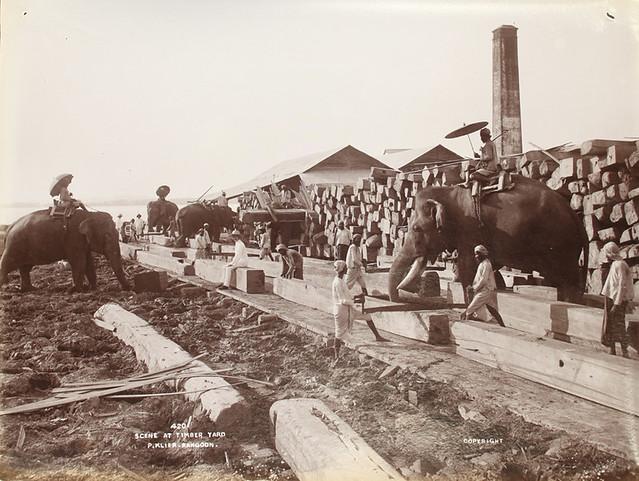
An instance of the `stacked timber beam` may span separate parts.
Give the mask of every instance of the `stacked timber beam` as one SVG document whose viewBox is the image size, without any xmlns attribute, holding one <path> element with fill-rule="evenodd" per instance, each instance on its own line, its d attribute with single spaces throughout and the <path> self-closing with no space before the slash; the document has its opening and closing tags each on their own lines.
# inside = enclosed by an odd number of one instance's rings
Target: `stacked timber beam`
<svg viewBox="0 0 639 481">
<path fill-rule="evenodd" d="M 310 193 L 313 210 L 318 214 L 320 230 L 312 236 L 314 248 L 311 253 L 320 257 L 330 257 L 334 255 L 335 237 L 339 221 L 343 221 L 353 234 L 362 234 L 367 257 L 370 262 L 374 261 L 378 254 L 393 255 L 402 247 L 416 192 L 422 188 L 422 172 L 406 173 L 384 168 L 372 167 L 369 178 L 363 178 L 355 184 L 333 185 L 314 185 Z"/>
</svg>

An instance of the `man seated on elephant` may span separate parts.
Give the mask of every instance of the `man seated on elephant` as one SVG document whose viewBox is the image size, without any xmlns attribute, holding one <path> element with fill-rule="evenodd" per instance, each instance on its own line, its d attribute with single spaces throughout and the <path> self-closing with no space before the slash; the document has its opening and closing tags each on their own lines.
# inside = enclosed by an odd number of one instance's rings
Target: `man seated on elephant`
<svg viewBox="0 0 639 481">
<path fill-rule="evenodd" d="M 237 268 L 242 267 L 248 267 L 248 255 L 246 247 L 244 243 L 241 239 L 241 235 L 238 230 L 234 230 L 231 234 L 235 244 L 234 251 L 234 256 L 230 263 L 226 264 L 224 271 L 224 278 L 223 285 L 218 289 L 229 289 L 230 287 L 232 275 Z"/>
<path fill-rule="evenodd" d="M 469 299 L 472 298 L 466 310 L 462 315 L 462 319 L 477 318 L 478 320 L 489 321 L 492 316 L 501 326 L 504 326 L 503 320 L 498 310 L 495 279 L 492 265 L 488 257 L 489 255 L 487 248 L 482 245 L 477 245 L 474 249 L 475 256 L 478 266 L 472 286 L 468 287 L 469 295 Z"/>
<path fill-rule="evenodd" d="M 365 267 L 362 254 L 361 245 L 362 236 L 359 234 L 355 234 L 353 238 L 352 244 L 349 246 L 346 257 L 347 270 L 346 277 L 346 282 L 349 289 L 352 289 L 357 282 L 360 286 L 363 294 L 368 296 L 367 288 L 364 275 Z"/>
<path fill-rule="evenodd" d="M 489 128 L 483 128 L 480 132 L 481 141 L 485 143 L 480 150 L 482 155 L 476 154 L 474 155 L 480 159 L 475 171 L 469 174 L 469 181 L 475 181 L 473 188 L 473 195 L 478 196 L 481 189 L 481 185 L 486 184 L 492 178 L 498 174 L 500 169 L 499 157 L 495 143 L 491 139 L 491 134 Z"/>
<path fill-rule="evenodd" d="M 280 254 L 282 263 L 282 272 L 281 277 L 289 279 L 293 278 L 303 280 L 303 256 L 298 252 L 292 249 L 289 249 L 285 244 L 279 244 L 276 248 L 277 252 Z"/>
</svg>

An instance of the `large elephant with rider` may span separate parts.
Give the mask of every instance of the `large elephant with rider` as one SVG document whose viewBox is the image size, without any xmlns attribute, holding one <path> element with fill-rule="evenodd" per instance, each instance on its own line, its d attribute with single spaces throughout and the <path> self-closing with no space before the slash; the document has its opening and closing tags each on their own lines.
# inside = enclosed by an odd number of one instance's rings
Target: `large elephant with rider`
<svg viewBox="0 0 639 481">
<path fill-rule="evenodd" d="M 415 200 L 415 208 L 410 219 L 404 245 L 391 267 L 389 277 L 389 293 L 392 300 L 399 299 L 398 286 L 412 281 L 425 267 L 425 260 L 433 261 L 443 251 L 457 249 L 459 278 L 464 288 L 472 284 L 476 268 L 473 252 L 474 246 L 482 243 L 488 248 L 495 270 L 505 266 L 521 269 L 526 272 L 539 271 L 550 284 L 557 286 L 560 300 L 578 300 L 583 293 L 585 278 L 579 264 L 579 256 L 588 242 L 583 225 L 562 196 L 539 182 L 519 176 L 511 176 L 515 184 L 511 189 L 482 196 L 479 218 L 470 190 L 460 186 L 448 187 L 427 187 L 417 193 Z"/>
<path fill-rule="evenodd" d="M 9 227 L 6 235 L 4 252 L 0 261 L 0 285 L 7 282 L 9 273 L 18 269 L 21 277 L 21 290 L 26 291 L 31 290 L 30 272 L 33 266 L 49 264 L 61 260 L 67 260 L 71 266 L 73 281 L 73 290 L 77 291 L 84 290 L 84 278 L 88 280 L 90 288 L 95 289 L 97 284 L 96 272 L 92 252 L 98 253 L 105 256 L 123 289 L 128 290 L 129 286 L 122 265 L 117 231 L 111 215 L 104 212 L 88 212 L 84 210 L 77 210 L 69 217 L 52 217 L 47 210 L 39 210 L 22 217 Z"/>
<path fill-rule="evenodd" d="M 157 199 L 159 200 L 152 201 L 147 204 L 147 221 L 148 229 L 154 231 L 158 230 L 164 233 L 168 230 L 171 220 L 175 219 L 176 214 L 179 209 L 175 203 L 162 199 Z"/>
<path fill-rule="evenodd" d="M 176 246 L 184 246 L 188 238 L 194 236 L 197 232 L 205 223 L 208 224 L 208 231 L 210 236 L 213 241 L 218 241 L 223 228 L 232 228 L 236 221 L 236 215 L 229 206 L 207 205 L 203 203 L 193 203 L 179 209 L 175 217 L 178 230 L 179 236 L 176 242 Z"/>
</svg>

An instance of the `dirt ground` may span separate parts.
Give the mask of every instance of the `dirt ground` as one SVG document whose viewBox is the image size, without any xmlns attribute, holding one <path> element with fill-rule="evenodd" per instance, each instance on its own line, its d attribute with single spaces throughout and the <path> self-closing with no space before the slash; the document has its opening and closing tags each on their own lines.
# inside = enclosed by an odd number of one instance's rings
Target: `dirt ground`
<svg viewBox="0 0 639 481">
<path fill-rule="evenodd" d="M 532 481 L 553 479 L 623 481 L 639 479 L 638 467 L 559 433 L 526 422 L 517 416 L 468 399 L 447 385 L 425 381 L 404 371 L 378 380 L 387 365 L 347 349 L 334 367 L 325 340 L 280 320 L 246 332 L 233 332 L 256 322 L 258 311 L 221 296 L 202 293 L 186 298 L 180 290 L 187 285 L 173 279 L 168 290 L 160 294 L 123 292 L 106 264 L 98 259 L 99 288 L 97 292 L 66 294 L 71 282 L 70 273 L 60 264 L 35 268 L 31 275 L 37 291 L 22 294 L 17 291 L 18 277 L 15 273 L 0 293 L 2 406 L 6 407 L 48 397 L 50 390 L 62 383 L 126 378 L 145 371 L 131 349 L 92 322 L 93 313 L 106 302 L 117 302 L 153 324 L 163 334 L 194 355 L 209 353 L 202 360 L 213 368 L 232 367 L 234 373 L 276 384 L 273 388 L 252 383 L 237 386 L 250 405 L 252 416 L 226 433 L 215 448 L 185 449 L 148 449 L 145 440 L 135 439 L 136 431 L 180 431 L 170 425 L 185 422 L 193 413 L 194 405 L 175 396 L 128 399 L 95 399 L 30 413 L 1 417 L 0 480 L 249 479 L 293 480 L 295 476 L 274 450 L 267 410 L 275 400 L 296 397 L 315 397 L 323 400 L 390 463 L 409 479 L 447 480 L 458 479 Z M 202 416 L 192 419 L 191 431 L 218 431 L 210 420 Z M 140 393 L 158 393 L 172 390 L 166 385 L 134 390 Z M 129 262 L 126 269 L 129 275 L 144 269 Z M 468 441 L 484 439 L 483 445 Z"/>
</svg>

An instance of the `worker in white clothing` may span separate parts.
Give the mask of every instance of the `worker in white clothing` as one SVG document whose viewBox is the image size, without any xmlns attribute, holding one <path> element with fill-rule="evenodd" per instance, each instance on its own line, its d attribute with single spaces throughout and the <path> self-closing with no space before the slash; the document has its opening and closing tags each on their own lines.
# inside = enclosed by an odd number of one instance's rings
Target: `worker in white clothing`
<svg viewBox="0 0 639 481">
<path fill-rule="evenodd" d="M 332 293 L 333 309 L 335 328 L 335 337 L 333 345 L 335 358 L 336 361 L 339 356 L 339 351 L 345 337 L 352 330 L 353 321 L 356 317 L 364 319 L 378 342 L 387 342 L 388 340 L 382 337 L 377 330 L 369 315 L 360 313 L 354 309 L 355 299 L 348 288 L 344 278 L 347 268 L 345 261 L 338 260 L 334 264 L 336 275 L 332 283 Z"/>
<path fill-rule="evenodd" d="M 350 230 L 345 227 L 344 221 L 339 220 L 338 224 L 338 228 L 335 235 L 335 245 L 336 249 L 335 256 L 335 260 L 341 260 L 345 261 L 348 249 L 352 241 L 352 236 Z"/>
<path fill-rule="evenodd" d="M 360 234 L 355 234 L 353 238 L 352 244 L 349 246 L 346 257 L 347 270 L 346 277 L 346 283 L 349 289 L 352 289 L 357 282 L 360 286 L 363 294 L 368 295 L 364 274 L 365 270 L 365 266 L 363 260 L 361 245 L 362 237 Z"/>
<path fill-rule="evenodd" d="M 469 299 L 472 298 L 466 310 L 462 315 L 462 319 L 474 319 L 488 321 L 492 318 L 503 327 L 504 325 L 503 320 L 498 310 L 495 278 L 491 262 L 488 258 L 489 254 L 487 249 L 484 245 L 479 245 L 474 248 L 475 258 L 478 263 L 477 271 L 472 286 L 468 287 Z"/>
<path fill-rule="evenodd" d="M 246 247 L 244 243 L 241 239 L 241 235 L 238 230 L 234 230 L 231 235 L 235 243 L 234 252 L 234 256 L 230 263 L 226 264 L 224 271 L 224 279 L 223 286 L 220 286 L 219 289 L 229 289 L 230 287 L 232 275 L 235 270 L 240 267 L 248 267 L 248 256 Z"/>
</svg>

